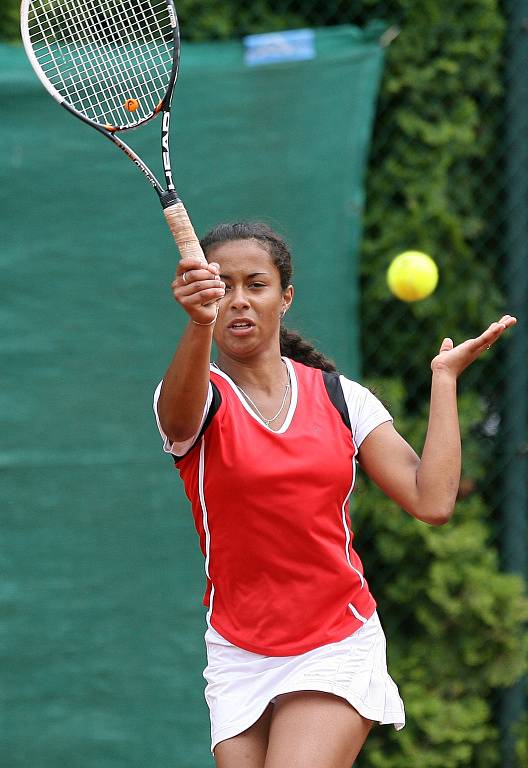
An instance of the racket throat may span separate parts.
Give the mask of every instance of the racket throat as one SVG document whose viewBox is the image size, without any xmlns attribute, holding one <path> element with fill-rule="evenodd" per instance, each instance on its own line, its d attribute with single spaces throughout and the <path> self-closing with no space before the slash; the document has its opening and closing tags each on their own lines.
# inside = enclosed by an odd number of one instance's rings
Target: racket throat
<svg viewBox="0 0 528 768">
<path fill-rule="evenodd" d="M 181 200 L 175 190 L 169 190 L 165 191 L 158 192 L 162 208 L 164 209 L 181 202 Z"/>
<path fill-rule="evenodd" d="M 163 114 L 161 133 L 161 148 L 163 169 L 166 181 L 167 192 L 171 192 L 175 193 L 175 188 L 172 175 L 169 146 L 170 130 L 170 112 L 166 110 Z"/>
</svg>

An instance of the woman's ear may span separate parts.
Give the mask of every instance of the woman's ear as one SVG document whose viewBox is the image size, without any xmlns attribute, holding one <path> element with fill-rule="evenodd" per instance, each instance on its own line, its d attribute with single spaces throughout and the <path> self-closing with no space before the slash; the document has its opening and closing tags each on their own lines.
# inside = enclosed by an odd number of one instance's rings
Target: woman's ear
<svg viewBox="0 0 528 768">
<path fill-rule="evenodd" d="M 293 286 L 289 285 L 287 289 L 283 293 L 283 301 L 281 310 L 280 314 L 280 318 L 284 317 L 285 314 L 288 310 L 293 302 L 294 290 Z"/>
</svg>

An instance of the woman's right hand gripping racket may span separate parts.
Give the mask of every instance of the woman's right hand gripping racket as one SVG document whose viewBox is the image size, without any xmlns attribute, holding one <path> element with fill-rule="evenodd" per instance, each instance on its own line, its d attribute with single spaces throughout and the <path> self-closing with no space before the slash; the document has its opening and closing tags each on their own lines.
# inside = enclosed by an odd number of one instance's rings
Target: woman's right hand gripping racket
<svg viewBox="0 0 528 768">
<path fill-rule="evenodd" d="M 185 208 L 175 189 L 172 176 L 169 149 L 169 128 L 171 101 L 179 66 L 180 42 L 178 22 L 173 0 L 21 0 L 21 33 L 26 52 L 36 73 L 46 89 L 65 109 L 107 137 L 129 157 L 145 176 L 159 197 L 167 221 L 182 257 L 193 256 L 206 261 Z M 161 152 L 165 183 L 163 187 L 144 162 L 117 134 L 142 125 L 158 115 L 162 114 L 161 135 Z"/>
</svg>

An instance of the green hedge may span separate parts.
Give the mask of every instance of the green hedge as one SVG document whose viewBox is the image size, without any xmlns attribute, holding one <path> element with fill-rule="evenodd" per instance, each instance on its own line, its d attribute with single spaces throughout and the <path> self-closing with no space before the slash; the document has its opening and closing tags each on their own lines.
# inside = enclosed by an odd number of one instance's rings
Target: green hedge
<svg viewBox="0 0 528 768">
<path fill-rule="evenodd" d="M 476 334 L 505 309 L 499 276 L 500 250 L 496 234 L 501 222 L 497 211 L 500 189 L 496 175 L 485 186 L 483 169 L 497 161 L 496 113 L 500 115 L 502 51 L 505 22 L 495 1 L 432 0 L 416 3 L 398 2 L 405 20 L 400 35 L 390 48 L 370 169 L 362 266 L 363 280 L 362 301 L 365 371 L 393 411 L 399 430 L 420 450 L 425 435 L 430 375 L 428 364 L 444 334 L 459 340 Z M 526 639 L 522 631 L 528 616 L 528 606 L 521 578 L 501 572 L 496 544 L 497 523 L 491 491 L 484 481 L 499 439 L 483 439 L 483 427 L 499 400 L 500 382 L 492 361 L 477 364 L 463 379 L 459 406 L 464 448 L 463 483 L 453 522 L 438 530 L 405 518 L 375 489 L 365 484 L 357 509 L 361 538 L 372 542 L 384 565 L 366 550 L 364 555 L 390 638 L 390 662 L 406 702 L 409 726 L 399 735 L 375 733 L 360 765 L 389 768 L 474 766 L 499 768 L 501 761 L 497 717 L 499 689 L 520 679 L 526 670 Z M 392 255 L 414 246 L 433 254 L 440 268 L 441 286 L 432 299 L 395 311 L 385 285 L 384 271 Z M 369 329 L 375 331 L 376 352 L 368 336 Z M 520 737 L 519 754 L 527 747 Z"/>
<path fill-rule="evenodd" d="M 19 9 L 20 5 L 17 0 L 4 0 L 0 6 L 0 41 L 19 40 Z"/>
<path fill-rule="evenodd" d="M 498 160 L 496 114 L 500 114 L 502 51 L 505 22 L 494 0 L 424 0 L 420 3 L 399 1 L 403 31 L 390 47 L 369 176 L 362 268 L 363 278 L 362 303 L 365 371 L 394 413 L 398 429 L 420 450 L 425 435 L 430 375 L 428 364 L 444 334 L 459 340 L 474 335 L 505 310 L 499 271 L 501 253 L 496 234 L 501 222 L 497 207 L 500 191 L 497 175 L 483 185 L 484 169 Z M 372 542 L 384 565 L 366 549 L 364 555 L 390 638 L 390 663 L 407 705 L 408 727 L 398 735 L 375 732 L 360 765 L 392 768 L 497 767 L 501 765 L 497 712 L 500 688 L 519 680 L 526 671 L 526 639 L 522 631 L 528 616 L 528 606 L 521 578 L 501 572 L 495 537 L 498 529 L 492 494 L 484 481 L 499 440 L 484 439 L 482 428 L 499 399 L 500 382 L 492 360 L 477 364 L 464 376 L 459 406 L 464 448 L 463 485 L 453 522 L 438 530 L 406 518 L 375 489 L 365 484 L 356 510 L 361 536 Z M 391 256 L 413 246 L 433 254 L 441 271 L 441 287 L 430 300 L 395 310 L 386 289 L 384 273 Z M 369 330 L 375 330 L 377 353 L 368 337 Z M 519 761 L 527 742 L 519 740 Z"/>
<path fill-rule="evenodd" d="M 398 682 L 406 704 L 408 724 L 398 735 L 387 729 L 374 731 L 359 765 L 380 768 L 446 768 L 467 766 L 500 768 L 499 730 L 493 710 L 496 703 L 496 689 L 519 680 L 526 668 L 526 646 L 521 629 L 528 616 L 528 607 L 520 578 L 500 572 L 497 551 L 491 540 L 490 511 L 478 492 L 458 501 L 454 520 L 443 528 L 432 528 L 407 517 L 378 491 L 362 478 L 359 485 L 354 523 L 359 532 L 359 545 L 389 639 L 389 661 L 392 674 Z M 414 446 L 422 445 L 426 424 L 425 405 L 421 414 L 409 414 L 401 380 L 371 380 L 374 389 L 385 391 L 399 428 Z M 482 421 L 482 402 L 470 391 L 459 398 L 463 441 L 478 470 L 472 429 Z"/>
</svg>

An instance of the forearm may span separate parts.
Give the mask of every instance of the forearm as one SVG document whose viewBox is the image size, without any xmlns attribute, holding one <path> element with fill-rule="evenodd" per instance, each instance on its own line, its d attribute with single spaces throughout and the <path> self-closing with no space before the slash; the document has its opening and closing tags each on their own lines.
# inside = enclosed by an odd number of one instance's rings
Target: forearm
<svg viewBox="0 0 528 768">
<path fill-rule="evenodd" d="M 516 318 L 505 314 L 499 322 L 491 324 L 488 329 L 475 339 L 469 339 L 455 347 L 451 338 L 444 338 L 437 356 L 431 361 L 432 381 L 429 423 L 421 459 L 391 424 L 385 423 L 380 425 L 367 436 L 360 447 L 359 460 L 368 474 L 385 493 L 410 514 L 420 520 L 437 525 L 447 522 L 451 517 L 459 489 L 461 465 L 461 445 L 457 406 L 457 378 L 479 355 L 490 347 L 506 329 L 516 323 Z"/>
<path fill-rule="evenodd" d="M 209 384 L 209 370 L 214 324 L 203 326 L 189 322 L 164 377 L 158 403 L 158 414 L 162 428 L 171 441 L 181 442 L 194 435 L 201 421 Z"/>
<path fill-rule="evenodd" d="M 417 517 L 428 522 L 440 524 L 447 521 L 451 517 L 459 488 L 461 465 L 461 446 L 457 404 L 457 378 L 445 371 L 433 372 L 432 381 L 429 419 L 427 433 L 421 459 L 416 473 L 417 495 Z"/>
</svg>

